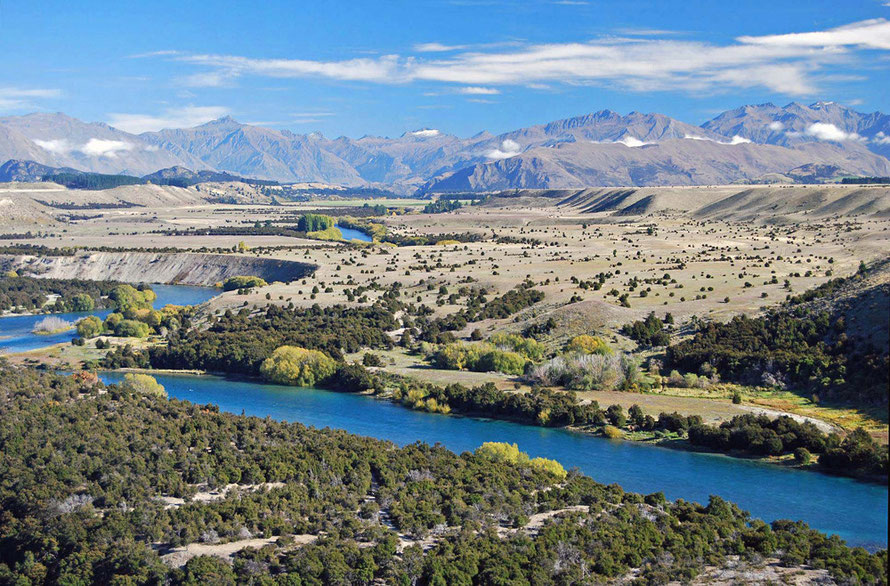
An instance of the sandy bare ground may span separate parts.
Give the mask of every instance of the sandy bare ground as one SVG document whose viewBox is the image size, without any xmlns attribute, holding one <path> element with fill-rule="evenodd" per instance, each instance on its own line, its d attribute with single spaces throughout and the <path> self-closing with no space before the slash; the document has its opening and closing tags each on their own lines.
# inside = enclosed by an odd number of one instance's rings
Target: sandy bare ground
<svg viewBox="0 0 890 586">
<path fill-rule="evenodd" d="M 827 585 L 837 584 L 827 570 L 802 567 L 782 567 L 777 559 L 767 559 L 760 563 L 741 562 L 737 557 L 731 557 L 723 567 L 708 567 L 690 583 L 696 586 L 733 586 L 739 584 L 764 585 L 771 584 L 785 584 L 791 586 L 800 586 L 816 584 Z M 669 586 L 679 586 L 680 582 L 671 582 Z"/>
<path fill-rule="evenodd" d="M 246 548 L 260 548 L 276 542 L 280 537 L 267 538 L 256 538 L 240 540 L 221 544 L 201 544 L 195 543 L 173 549 L 160 556 L 161 560 L 166 564 L 172 567 L 180 567 L 184 565 L 193 557 L 204 555 L 216 556 L 231 563 L 235 554 Z M 313 535 L 293 535 L 293 546 L 300 546 L 312 543 L 318 538 Z"/>
<path fill-rule="evenodd" d="M 584 512 L 588 511 L 589 507 L 585 505 L 577 505 L 575 506 L 534 514 L 529 517 L 528 523 L 522 527 L 516 528 L 499 527 L 497 531 L 500 538 L 504 538 L 519 532 L 523 532 L 529 535 L 536 535 L 548 520 L 563 514 L 570 512 Z"/>
<path fill-rule="evenodd" d="M 250 492 L 265 491 L 285 486 L 284 482 L 272 482 L 266 483 L 244 485 L 236 484 L 229 484 L 220 489 L 209 491 L 207 490 L 199 491 L 188 501 L 182 498 L 166 496 L 158 497 L 158 500 L 162 501 L 167 509 L 176 508 L 183 506 L 189 502 L 210 502 L 225 499 L 231 491 L 244 492 Z"/>
</svg>

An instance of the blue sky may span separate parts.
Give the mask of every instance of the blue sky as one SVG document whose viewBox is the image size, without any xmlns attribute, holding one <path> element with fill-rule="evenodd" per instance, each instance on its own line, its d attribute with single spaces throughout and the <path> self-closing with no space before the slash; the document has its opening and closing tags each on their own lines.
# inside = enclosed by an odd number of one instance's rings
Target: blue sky
<svg viewBox="0 0 890 586">
<path fill-rule="evenodd" d="M 725 110 L 747 103 L 833 100 L 867 111 L 890 109 L 890 0 L 754 0 L 739 2 L 682 0 L 605 2 L 600 0 L 452 0 L 369 2 L 194 2 L 174 1 L 61 2 L 39 1 L 0 4 L 0 115 L 57 110 L 85 120 L 107 122 L 131 132 L 197 124 L 222 115 L 303 133 L 318 130 L 329 136 L 396 135 L 426 126 L 466 137 L 484 129 L 497 132 L 599 110 L 658 112 L 698 124 Z"/>
</svg>

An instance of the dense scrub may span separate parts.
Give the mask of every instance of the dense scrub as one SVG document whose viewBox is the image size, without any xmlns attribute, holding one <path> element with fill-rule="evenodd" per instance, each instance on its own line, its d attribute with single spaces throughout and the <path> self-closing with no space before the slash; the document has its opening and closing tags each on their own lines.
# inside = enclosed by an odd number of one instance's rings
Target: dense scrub
<svg viewBox="0 0 890 586">
<path fill-rule="evenodd" d="M 87 373 L 70 377 L 2 368 L 0 380 L 0 582 L 22 584 L 370 584 L 376 579 L 388 584 L 558 584 L 603 582 L 638 568 L 638 578 L 648 584 L 690 579 L 706 564 L 720 565 L 728 555 L 780 557 L 785 564 L 827 568 L 838 580 L 886 584 L 886 550 L 874 555 L 789 521 L 764 524 L 716 496 L 706 506 L 680 501 L 668 503 L 660 493 L 644 496 L 605 486 L 572 471 L 561 482 L 558 468 L 543 462 L 536 466 L 511 449 L 496 446 L 459 456 L 439 447 L 416 444 L 399 449 L 389 443 L 331 430 L 320 430 L 263 419 L 219 413 L 215 406 L 199 406 L 113 386 L 102 394 L 103 385 Z M 160 562 L 157 547 L 239 540 L 248 536 L 277 537 L 279 541 L 260 550 L 242 550 L 232 566 L 214 558 L 198 557 L 176 571 Z M 199 486 L 211 488 L 231 484 L 277 483 L 266 489 L 241 489 L 217 501 L 187 501 Z M 433 547 L 425 552 L 414 544 L 397 556 L 397 531 L 411 537 L 433 537 Z M 521 530 L 531 514 L 565 510 L 533 534 Z M 315 544 L 293 547 L 292 534 L 321 535 Z M 163 496 L 187 498 L 182 506 L 164 507 Z"/>
<path fill-rule="evenodd" d="M 854 286 L 867 270 L 864 266 L 851 278 L 832 280 L 806 293 L 789 298 L 785 304 L 762 317 L 739 316 L 724 324 L 711 322 L 701 325 L 691 339 L 670 346 L 667 351 L 667 366 L 694 372 L 704 363 L 712 365 L 723 378 L 740 382 L 782 387 L 817 395 L 821 399 L 851 402 L 858 405 L 887 404 L 890 375 L 890 361 L 887 348 L 876 348 L 859 340 L 847 327 L 842 316 L 813 301 L 822 298 L 828 298 L 841 288 Z"/>
<path fill-rule="evenodd" d="M 825 434 L 810 422 L 800 423 L 787 416 L 771 419 L 765 416 L 739 415 L 717 426 L 697 424 L 689 427 L 688 434 L 690 443 L 719 451 L 735 450 L 759 456 L 775 456 L 793 453 L 800 463 L 807 464 L 818 455 L 818 464 L 825 469 L 842 474 L 868 476 L 887 482 L 888 468 L 888 446 L 880 446 L 863 429 L 856 430 L 843 439 L 835 434 Z"/>
<path fill-rule="evenodd" d="M 117 307 L 116 300 L 109 297 L 115 289 L 122 285 L 118 281 L 96 281 L 77 279 L 49 279 L 24 276 L 6 276 L 0 279 L 0 310 L 10 310 L 18 308 L 28 311 L 40 310 L 50 312 L 66 312 L 89 311 L 106 307 Z M 50 295 L 58 296 L 53 304 L 46 305 Z"/>
<path fill-rule="evenodd" d="M 369 307 L 348 307 L 337 305 L 329 307 L 289 308 L 270 305 L 257 315 L 251 317 L 247 309 L 234 313 L 230 311 L 212 320 L 207 330 L 191 329 L 184 333 L 176 332 L 168 336 L 168 346 L 152 348 L 150 363 L 159 368 L 199 369 L 237 374 L 258 375 L 260 366 L 280 346 L 290 345 L 313 350 L 320 350 L 338 360 L 344 352 L 355 352 L 364 347 L 377 348 L 390 348 L 393 344 L 386 332 L 398 327 L 391 311 L 379 304 Z"/>
</svg>

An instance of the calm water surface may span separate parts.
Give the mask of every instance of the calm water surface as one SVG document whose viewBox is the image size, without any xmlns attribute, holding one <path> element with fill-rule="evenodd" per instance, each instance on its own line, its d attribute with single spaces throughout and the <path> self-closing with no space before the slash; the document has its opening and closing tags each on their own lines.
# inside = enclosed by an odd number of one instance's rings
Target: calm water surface
<svg viewBox="0 0 890 586">
<path fill-rule="evenodd" d="M 0 353 L 14 353 L 37 349 L 56 344 L 69 342 L 77 335 L 73 330 L 51 335 L 37 335 L 32 333 L 35 324 L 49 315 L 55 316 L 73 323 L 87 315 L 96 315 L 104 319 L 112 310 L 105 309 L 97 311 L 4 317 L 0 318 Z M 184 305 L 200 304 L 218 294 L 219 290 L 211 288 L 174 285 L 156 285 L 150 285 L 157 295 L 154 307 L 160 308 L 167 304 Z"/>
<path fill-rule="evenodd" d="M 367 234 L 361 231 L 337 225 L 336 226 L 341 232 L 344 240 L 359 240 L 365 242 L 371 242 L 372 238 Z"/>
<path fill-rule="evenodd" d="M 214 403 L 224 411 L 297 422 L 320 428 L 328 427 L 392 441 L 401 446 L 415 442 L 439 443 L 456 452 L 473 450 L 487 440 L 514 442 L 531 455 L 557 459 L 568 468 L 576 466 L 600 483 L 618 483 L 629 491 L 645 493 L 663 491 L 668 498 L 705 502 L 712 493 L 735 502 L 756 516 L 768 521 L 779 519 L 803 520 L 821 531 L 838 535 L 852 544 L 874 549 L 887 546 L 888 488 L 812 472 L 793 470 L 719 455 L 695 453 L 586 436 L 582 434 L 499 421 L 439 415 L 412 411 L 388 402 L 363 396 L 312 389 L 302 389 L 206 376 L 157 375 L 170 396 L 196 403 Z M 104 373 L 105 382 L 115 382 L 124 376 L 119 373 Z"/>
</svg>

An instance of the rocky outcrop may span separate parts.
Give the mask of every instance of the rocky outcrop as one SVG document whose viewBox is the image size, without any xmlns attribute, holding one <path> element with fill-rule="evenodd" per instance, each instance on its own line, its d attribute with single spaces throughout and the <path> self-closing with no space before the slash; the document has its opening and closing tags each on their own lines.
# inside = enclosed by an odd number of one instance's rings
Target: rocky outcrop
<svg viewBox="0 0 890 586">
<path fill-rule="evenodd" d="M 314 272 L 316 266 L 306 263 L 248 256 L 212 254 L 133 252 L 84 252 L 74 256 L 40 257 L 28 256 L 4 257 L 5 269 L 13 269 L 23 274 L 49 278 L 76 278 L 98 280 L 109 279 L 132 283 L 155 283 L 209 286 L 233 276 L 250 275 L 261 277 L 267 282 L 280 281 L 285 282 L 304 277 Z"/>
</svg>

